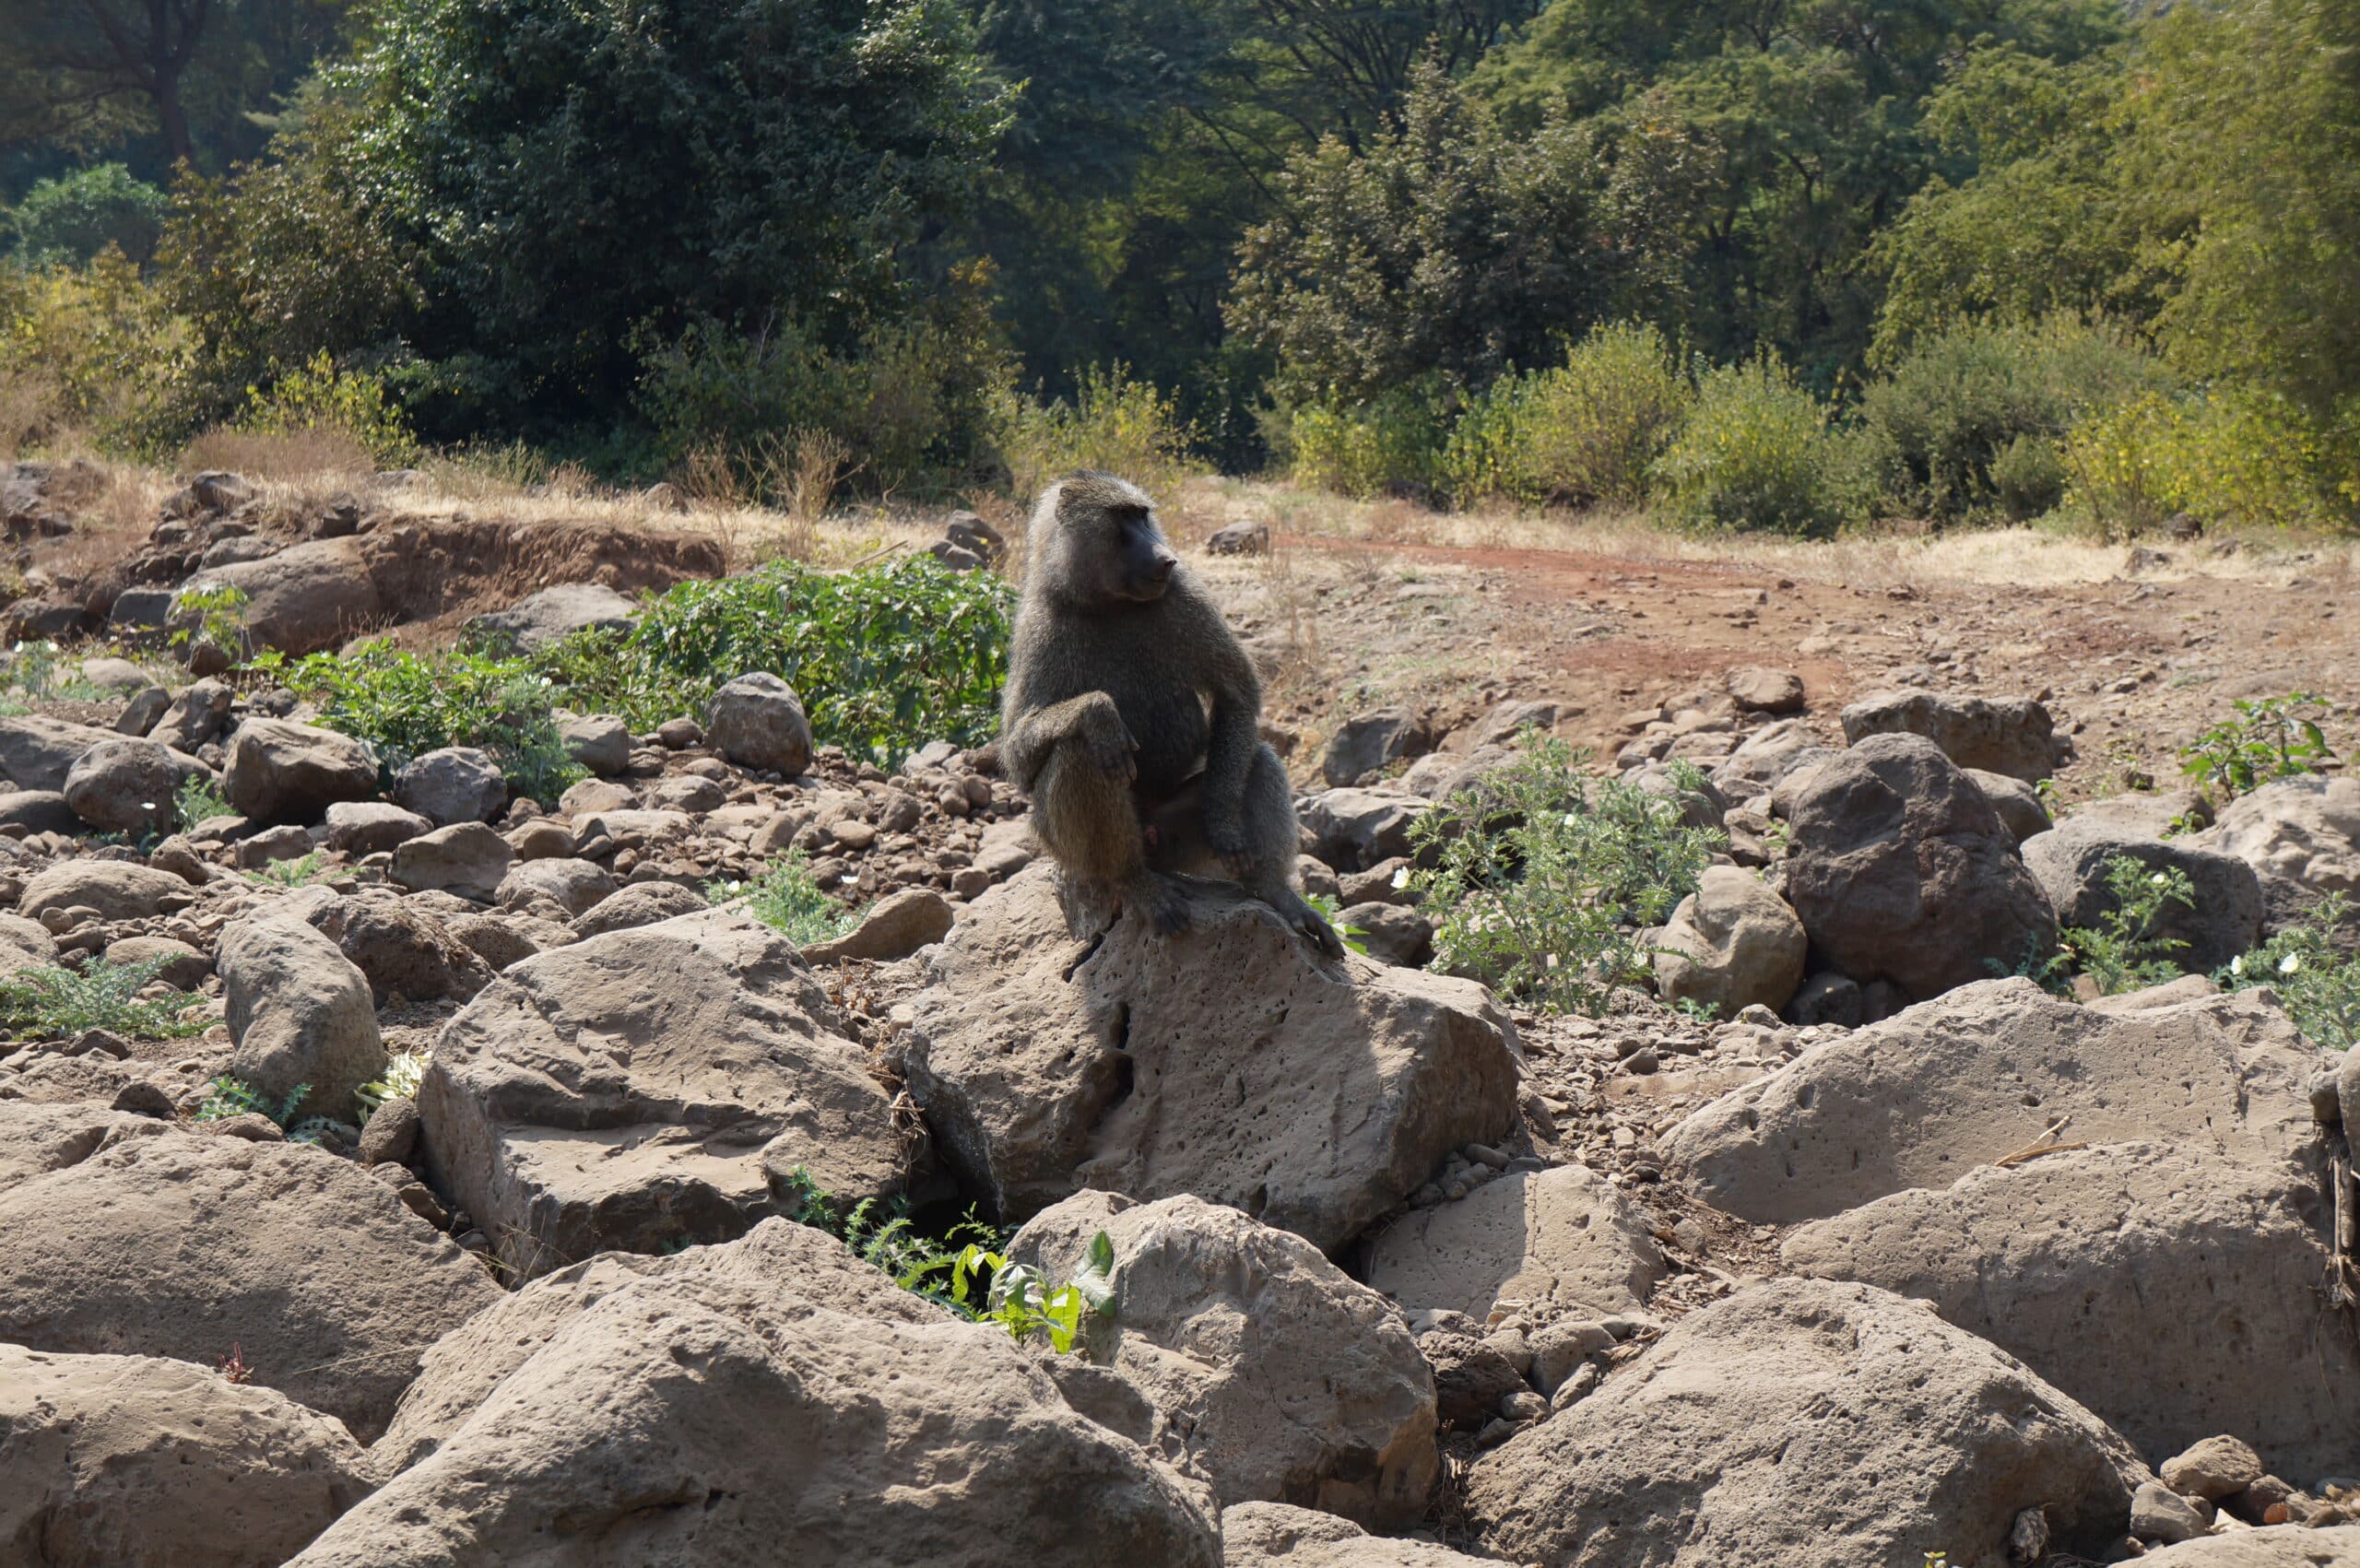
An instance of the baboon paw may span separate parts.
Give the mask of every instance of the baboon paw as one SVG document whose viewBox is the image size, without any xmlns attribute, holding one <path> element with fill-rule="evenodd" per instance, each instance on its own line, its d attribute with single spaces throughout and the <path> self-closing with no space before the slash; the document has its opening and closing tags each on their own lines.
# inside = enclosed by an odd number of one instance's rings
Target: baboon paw
<svg viewBox="0 0 2360 1568">
<path fill-rule="evenodd" d="M 1146 896 L 1143 908 L 1158 932 L 1170 936 L 1187 930 L 1192 923 L 1188 900 L 1177 886 L 1163 884 Z"/>
<path fill-rule="evenodd" d="M 1331 959 L 1340 959 L 1345 951 L 1343 943 L 1328 921 L 1313 910 L 1305 909 L 1295 918 L 1296 928 L 1324 955 Z"/>
<path fill-rule="evenodd" d="M 1119 737 L 1092 742 L 1088 749 L 1092 761 L 1101 772 L 1127 783 L 1137 777 L 1136 747 L 1127 735 Z"/>
</svg>

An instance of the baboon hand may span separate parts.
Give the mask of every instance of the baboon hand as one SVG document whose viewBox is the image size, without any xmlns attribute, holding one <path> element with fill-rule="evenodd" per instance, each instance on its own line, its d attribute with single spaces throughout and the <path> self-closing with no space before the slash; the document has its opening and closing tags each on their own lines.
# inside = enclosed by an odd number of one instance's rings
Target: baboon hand
<svg viewBox="0 0 2360 1568">
<path fill-rule="evenodd" d="M 1128 782 L 1137 777 L 1137 744 L 1110 701 L 1103 709 L 1089 715 L 1091 721 L 1083 726 L 1081 740 L 1093 765 L 1111 777 Z"/>
</svg>

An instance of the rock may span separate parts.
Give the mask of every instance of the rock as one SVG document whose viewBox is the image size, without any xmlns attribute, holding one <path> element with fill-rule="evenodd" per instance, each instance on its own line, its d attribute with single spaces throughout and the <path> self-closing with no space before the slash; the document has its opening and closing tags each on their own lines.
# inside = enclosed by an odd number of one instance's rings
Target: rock
<svg viewBox="0 0 2360 1568">
<path fill-rule="evenodd" d="M 340 1420 L 364 1442 L 382 1432 L 423 1350 L 502 1292 L 480 1266 L 403 1207 L 391 1189 L 351 1164 L 312 1147 L 203 1135 L 140 1118 L 117 1116 L 118 1130 L 53 1149 L 43 1169 L 0 1173 L 0 1338 L 46 1352 L 161 1355 L 212 1367 L 237 1347 L 255 1383 Z M 50 1109 L 0 1102 L 0 1132 L 7 1136 Z"/>
<path fill-rule="evenodd" d="M 65 796 L 57 791 L 16 790 L 0 792 L 0 827 L 20 827 L 27 834 L 54 832 L 75 837 L 85 830 L 85 824 L 68 804 Z"/>
<path fill-rule="evenodd" d="M 560 726 L 560 738 L 571 759 L 603 778 L 622 773 L 629 765 L 632 736 L 624 721 L 613 715 L 594 715 L 564 721 Z"/>
<path fill-rule="evenodd" d="M 118 734 L 144 738 L 171 706 L 171 694 L 162 686 L 148 685 L 135 692 L 116 719 L 114 726 Z"/>
<path fill-rule="evenodd" d="M 170 750 L 157 742 L 140 738 L 116 738 L 95 745 L 70 768 L 62 789 L 67 804 L 79 819 L 99 831 L 122 833 L 135 840 L 160 836 L 174 830 L 174 803 L 183 771 Z"/>
<path fill-rule="evenodd" d="M 1089 1185 L 1150 1200 L 1185 1192 L 1239 1207 L 1332 1253 L 1422 1185 L 1453 1149 L 1507 1136 L 1518 1124 L 1519 1064 L 1507 1025 L 1486 992 L 1471 983 L 1348 958 L 1323 961 L 1267 907 L 1217 883 L 1192 891 L 1192 930 L 1167 937 L 1127 913 L 1100 939 L 1076 940 L 1058 902 L 1054 867 L 1033 867 L 968 905 L 949 937 L 930 954 L 903 1051 L 905 1078 L 952 1164 L 1013 1221 Z"/>
<path fill-rule="evenodd" d="M 1584 1166 L 1566 1164 L 1544 1172 L 1514 1173 L 1487 1183 L 1462 1198 L 1411 1210 L 1377 1235 L 1369 1251 L 1367 1279 L 1410 1312 L 1447 1310 L 1484 1322 L 1497 1306 L 1529 1305 L 1548 1315 L 1594 1319 L 1638 1311 L 1667 1270 L 1646 1221 L 1611 1185 Z"/>
<path fill-rule="evenodd" d="M 1748 870 L 1718 866 L 1705 868 L 1696 890 L 1676 907 L 1658 942 L 1653 962 L 1658 990 L 1667 1001 L 1701 1003 L 1720 1018 L 1731 1018 L 1750 1005 L 1760 1005 L 1776 1010 L 1785 1008 L 1802 981 L 1808 944 L 1801 923 L 1786 902 Z"/>
<path fill-rule="evenodd" d="M 321 902 L 306 917 L 365 978 L 372 999 L 381 1007 L 397 996 L 411 1001 L 473 998 L 492 977 L 492 967 L 430 914 L 388 890 L 364 891 L 360 896 Z"/>
<path fill-rule="evenodd" d="M 331 804 L 371 799 L 377 790 L 377 767 L 373 756 L 363 743 L 332 731 L 277 719 L 256 717 L 243 721 L 230 738 L 223 783 L 228 803 L 239 813 L 262 823 L 318 821 Z"/>
<path fill-rule="evenodd" d="M 494 643 L 523 653 L 536 653 L 584 630 L 628 631 L 638 617 L 637 606 L 613 588 L 594 582 L 551 585 L 533 594 L 506 609 L 479 615 L 467 621 L 466 630 Z"/>
<path fill-rule="evenodd" d="M 417 1151 L 422 1120 L 413 1099 L 396 1096 L 383 1102 L 363 1123 L 356 1156 L 362 1165 L 371 1167 L 388 1162 L 407 1164 Z"/>
<path fill-rule="evenodd" d="M 496 831 L 482 823 L 467 822 L 436 830 L 406 842 L 394 850 L 391 871 L 394 881 L 411 891 L 442 890 L 478 902 L 493 899 L 514 862 L 514 851 Z M 546 867 L 558 862 L 534 862 L 531 866 Z"/>
<path fill-rule="evenodd" d="M 80 668 L 81 678 L 87 683 L 103 690 L 124 693 L 138 691 L 151 684 L 146 673 L 130 661 L 112 656 L 99 656 L 84 660 Z"/>
<path fill-rule="evenodd" d="M 846 1202 L 898 1191 L 908 1161 L 883 1088 L 867 1072 L 867 1058 L 784 937 L 738 913 L 714 911 L 600 936 L 513 963 L 445 1028 L 419 1095 L 434 1185 L 491 1233 L 498 1256 L 528 1279 L 611 1247 L 643 1251 L 739 1236 L 769 1207 L 769 1181 L 799 1165 Z"/>
<path fill-rule="evenodd" d="M 422 816 L 389 803 L 375 801 L 340 801 L 326 808 L 324 847 L 353 861 L 377 854 L 392 852 L 404 843 L 431 831 L 434 825 Z"/>
<path fill-rule="evenodd" d="M 473 748 L 451 747 L 427 751 L 408 762 L 395 774 L 392 793 L 395 804 L 428 819 L 434 827 L 490 820 L 506 808 L 510 791 L 501 768 L 488 753 Z"/>
<path fill-rule="evenodd" d="M 705 738 L 703 728 L 693 719 L 684 715 L 666 721 L 656 731 L 656 743 L 667 750 L 677 751 L 702 745 Z"/>
<path fill-rule="evenodd" d="M 810 760 L 813 741 L 808 722 L 795 689 L 775 675 L 759 672 L 738 677 L 721 687 L 710 703 L 705 728 L 706 741 L 725 758 L 741 767 L 772 771 L 790 776 L 803 772 Z"/>
<path fill-rule="evenodd" d="M 117 922 L 146 918 L 184 908 L 192 901 L 189 884 L 171 872 L 134 863 L 115 860 L 77 859 L 59 862 L 34 875 L 26 884 L 17 905 L 19 914 L 37 920 L 49 912 L 82 908 L 92 910 L 102 920 Z"/>
<path fill-rule="evenodd" d="M 1981 769 L 1969 768 L 1963 770 L 1983 793 L 2019 847 L 2034 836 L 2048 831 L 2053 824 L 2040 793 L 2024 780 Z"/>
<path fill-rule="evenodd" d="M 198 748 L 218 737 L 225 728 L 235 696 L 234 689 L 220 680 L 202 678 L 176 695 L 161 718 L 148 730 L 148 737 L 183 752 L 194 753 Z"/>
<path fill-rule="evenodd" d="M 1650 1350 L 1599 1389 L 1477 1461 L 1468 1479 L 1468 1505 L 1495 1553 L 1584 1568 L 1696 1562 L 1738 1568 L 1847 1568 L 1859 1563 L 1916 1564 L 1934 1540 L 1959 1564 L 2001 1563 L 2017 1515 L 2042 1508 L 2060 1547 L 2092 1551 L 2120 1534 L 2134 1488 L 2150 1477 L 2131 1448 L 2075 1402 L 1989 1346 L 1900 1298 L 1862 1286 L 1779 1279 L 1746 1288 L 1681 1320 Z"/>
<path fill-rule="evenodd" d="M 2159 1467 L 2160 1479 L 2174 1491 L 2218 1503 L 2247 1490 L 2264 1477 L 2266 1468 L 2253 1448 L 2234 1435 L 2216 1435 L 2201 1440 Z"/>
<path fill-rule="evenodd" d="M 455 915 L 442 922 L 449 934 L 478 955 L 495 973 L 539 951 L 572 943 L 576 935 L 567 926 L 512 914 Z"/>
<path fill-rule="evenodd" d="M 1389 764 L 1422 755 L 1434 749 L 1434 737 L 1425 716 L 1408 708 L 1391 707 L 1358 715 L 1345 722 L 1330 741 L 1322 759 L 1322 773 L 1331 786 L 1352 786 L 1365 774 L 1381 771 Z"/>
<path fill-rule="evenodd" d="M 813 944 L 803 949 L 806 961 L 814 963 L 832 963 L 853 960 L 890 961 L 907 957 L 927 945 L 940 941 L 951 929 L 954 915 L 950 904 L 938 894 L 927 889 L 905 889 L 879 902 L 851 932 L 831 941 Z"/>
<path fill-rule="evenodd" d="M 1944 1188 L 1972 1168 L 2029 1146 L 2057 1118 L 2071 1115 L 2070 1141 L 2191 1143 L 2246 1162 L 2273 1163 L 2298 1151 L 2312 1137 L 2306 1081 L 2312 1056 L 2280 1009 L 2248 992 L 2113 1017 L 2053 998 L 2026 980 L 1982 982 L 1808 1052 L 1769 1077 L 1727 1094 L 1683 1119 L 1659 1140 L 1670 1167 L 1694 1180 L 1706 1202 L 1756 1224 L 1823 1218 L 1909 1187 Z"/>
<path fill-rule="evenodd" d="M 1409 828 L 1433 804 L 1424 798 L 1357 788 L 1334 788 L 1309 796 L 1304 804 L 1301 819 L 1314 839 L 1313 854 L 1339 871 L 1357 871 L 1384 859 L 1409 854 Z"/>
<path fill-rule="evenodd" d="M 56 964 L 58 955 L 55 942 L 46 928 L 36 920 L 11 914 L 0 914 L 0 976 L 12 975 L 26 970 L 48 967 Z"/>
<path fill-rule="evenodd" d="M 213 962 L 207 955 L 190 945 L 167 937 L 136 936 L 112 941 L 105 949 L 105 961 L 117 966 L 156 964 L 156 978 L 183 992 L 196 989 L 213 972 Z"/>
<path fill-rule="evenodd" d="M 607 1258 L 530 1285 L 437 1348 L 415 1402 L 440 1402 L 454 1421 L 436 1449 L 335 1524 L 289 1568 L 423 1568 L 442 1564 L 575 1561 L 638 1564 L 828 1563 L 1022 1562 L 1058 1568 L 1113 1563 L 1211 1568 L 1221 1561 L 1215 1527 L 1196 1489 L 1137 1443 L 1077 1413 L 1041 1362 L 997 1326 L 959 1322 L 815 1231 L 773 1219 L 739 1241 L 658 1259 Z"/>
<path fill-rule="evenodd" d="M 74 764 L 95 747 L 120 742 L 123 737 L 112 729 L 65 722 L 34 714 L 0 717 L 0 771 L 20 791 L 62 791 Z"/>
<path fill-rule="evenodd" d="M 265 914 L 242 919 L 223 930 L 217 952 L 233 1047 L 230 1072 L 275 1102 L 308 1084 L 301 1113 L 349 1120 L 355 1091 L 380 1077 L 387 1064 L 368 980 L 329 938 L 298 918 Z"/>
<path fill-rule="evenodd" d="M 2096 928 L 2117 903 L 2108 885 L 2108 864 L 2119 856 L 2135 860 L 2152 875 L 2176 870 L 2188 876 L 2195 893 L 2193 904 L 2165 903 L 2150 927 L 2155 938 L 2184 944 L 2165 955 L 2181 969 L 2209 973 L 2259 944 L 2262 933 L 2262 890 L 2251 866 L 2235 855 L 2181 840 L 2164 840 L 2114 830 L 2076 815 L 2061 826 L 2022 842 L 2023 859 L 2053 905 L 2061 926 Z"/>
<path fill-rule="evenodd" d="M 1413 969 L 1424 967 L 1434 958 L 1434 929 L 1429 920 L 1413 909 L 1386 902 L 1371 902 L 1348 906 L 1340 912 L 1339 926 L 1359 933 L 1354 938 L 1367 956 L 1381 963 Z"/>
<path fill-rule="evenodd" d="M 521 861 L 513 866 L 500 881 L 493 897 L 504 908 L 525 908 L 542 899 L 557 905 L 569 919 L 581 916 L 613 896 L 619 890 L 613 876 L 595 862 L 574 858 L 549 858 Z"/>
<path fill-rule="evenodd" d="M 573 858 L 578 847 L 576 838 L 566 825 L 549 819 L 537 817 L 509 830 L 505 835 L 521 860 Z"/>
<path fill-rule="evenodd" d="M 1869 737 L 1912 734 L 1929 740 L 1959 767 L 1987 770 L 2033 783 L 2050 776 L 2057 767 L 2059 749 L 2050 715 L 2043 703 L 2033 699 L 1990 700 L 1916 690 L 1899 690 L 1868 696 L 1843 708 L 1840 718 L 1847 742 L 1856 748 Z"/>
<path fill-rule="evenodd" d="M 206 570 L 182 585 L 181 595 L 224 586 L 237 587 L 248 596 L 239 614 L 245 635 L 256 647 L 276 648 L 293 657 L 331 650 L 382 623 L 385 612 L 359 542 L 349 537 L 297 543 L 263 559 Z"/>
<path fill-rule="evenodd" d="M 2128 1533 L 2141 1540 L 2172 1545 L 2207 1534 L 2207 1521 L 2187 1502 L 2158 1480 L 2150 1480 L 2140 1485 L 2132 1495 Z"/>
<path fill-rule="evenodd" d="M 1529 1391 L 1523 1372 L 1495 1345 L 1469 1329 L 1455 1326 L 1427 1330 L 1418 1340 L 1421 1352 L 1431 1365 L 1435 1382 L 1438 1416 L 1446 1426 L 1466 1430 L 1479 1429 L 1493 1420 L 1502 1402 L 1516 1394 Z"/>
<path fill-rule="evenodd" d="M 2360 1561 L 2360 1525 L 2315 1528 L 2288 1525 L 2201 1539 L 2148 1552 L 2138 1560 L 2153 1568 L 2347 1568 Z"/>
<path fill-rule="evenodd" d="M 2360 896 L 2360 780 L 2307 775 L 2272 781 L 2223 808 L 2213 826 L 2189 842 L 2247 861 L 2260 880 L 2272 928 L 2295 920 L 2322 894 L 2339 890 Z"/>
<path fill-rule="evenodd" d="M 1770 790 L 1790 775 L 1839 753 L 1821 741 L 1801 719 L 1785 718 L 1763 727 L 1742 740 L 1725 760 L 1712 770 L 1714 784 L 1729 798 L 1742 799 Z"/>
<path fill-rule="evenodd" d="M 1406 1527 L 1422 1518 L 1439 1470 L 1433 1375 L 1409 1332 L 1381 1296 L 1351 1279 L 1301 1237 L 1259 1224 L 1237 1210 L 1183 1196 L 1143 1205 L 1103 1192 L 1083 1192 L 1035 1216 L 1010 1243 L 1009 1256 L 1041 1267 L 1053 1280 L 1072 1279 L 1085 1267 L 1093 1235 L 1107 1233 L 1114 1246 L 1114 1315 L 1090 1325 L 1089 1359 L 1124 1373 L 1159 1408 L 1184 1442 L 1190 1468 L 1209 1478 L 1220 1503 L 1279 1502 L 1322 1509 L 1377 1527 Z"/>
<path fill-rule="evenodd" d="M 1729 671 L 1724 688 L 1741 710 L 1778 715 L 1800 712 L 1806 705 L 1805 687 L 1801 678 L 1790 672 L 1749 666 Z"/>
<path fill-rule="evenodd" d="M 608 932 L 651 925 L 708 908 L 708 900 L 694 890 L 668 882 L 652 882 L 622 888 L 594 904 L 572 921 L 574 932 L 584 937 L 601 936 Z"/>
<path fill-rule="evenodd" d="M 310 831 L 299 826 L 289 825 L 263 830 L 237 842 L 233 850 L 234 863 L 242 869 L 259 869 L 281 861 L 299 860 L 311 854 L 314 847 Z"/>
<path fill-rule="evenodd" d="M 188 1362 L 138 1356 L 46 1354 L 0 1344 L 0 1547 L 10 1562 L 116 1568 L 276 1568 L 371 1490 L 364 1454 L 342 1425 L 264 1387 L 238 1385 Z"/>
<path fill-rule="evenodd" d="M 1269 553 L 1270 532 L 1267 525 L 1251 521 L 1238 521 L 1227 525 L 1208 536 L 1205 545 L 1206 553 L 1213 555 L 1260 556 Z"/>
<path fill-rule="evenodd" d="M 1277 1503 L 1245 1503 L 1226 1508 L 1221 1515 L 1223 1568 L 1486 1568 L 1489 1562 L 1423 1541 L 1371 1537 L 1350 1521 L 1330 1514 Z"/>
<path fill-rule="evenodd" d="M 1775 792 L 1776 810 L 1790 823 L 1785 893 L 1822 962 L 1861 984 L 1886 979 L 1919 1001 L 2014 968 L 2054 952 L 2057 926 L 2048 901 L 2014 850 L 2014 842 L 1981 793 L 1931 742 L 1913 735 L 1880 735 L 1787 780 Z"/>
<path fill-rule="evenodd" d="M 1480 786 L 1488 775 L 1515 760 L 1516 754 L 1502 746 L 1485 746 L 1469 754 L 1435 751 L 1413 760 L 1396 782 L 1398 789 L 1422 801 L 1442 802 Z"/>
<path fill-rule="evenodd" d="M 2360 1351 L 2346 1336 L 2322 1334 L 2311 1292 L 2330 1264 L 2315 1232 L 2317 1185 L 2292 1166 L 2236 1163 L 2201 1151 L 2128 1142 L 2047 1156 L 2012 1170 L 1978 1167 L 1944 1190 L 1903 1192 L 1794 1232 L 1783 1247 L 1788 1269 L 1817 1277 L 1859 1280 L 1927 1301 L 1950 1323 L 1995 1342 L 2096 1412 L 2147 1453 L 2169 1454 L 2231 1425 L 2262 1450 L 2272 1468 L 2309 1477 L 2350 1459 L 2353 1409 L 2360 1407 Z M 2213 1491 L 2174 1485 L 2214 1498 L 2242 1490 L 2264 1467 L 2243 1444 L 2225 1438 L 2253 1464 L 2251 1476 L 2225 1463 Z M 2301 1377 L 2255 1375 L 2291 1354 L 2304 1368 Z M 2181 1479 L 2202 1472 L 2202 1448 Z"/>
</svg>

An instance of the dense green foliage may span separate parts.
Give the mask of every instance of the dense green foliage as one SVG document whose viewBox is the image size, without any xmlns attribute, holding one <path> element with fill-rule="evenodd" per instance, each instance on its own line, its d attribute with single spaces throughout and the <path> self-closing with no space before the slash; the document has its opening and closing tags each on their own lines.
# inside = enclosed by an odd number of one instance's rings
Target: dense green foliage
<svg viewBox="0 0 2360 1568">
<path fill-rule="evenodd" d="M 97 958 L 78 970 L 59 966 L 30 968 L 0 980 L 0 1029 L 19 1039 L 70 1039 L 88 1030 L 102 1030 L 131 1040 L 181 1038 L 199 1032 L 204 1025 L 188 1018 L 194 1000 L 177 994 L 152 1000 L 142 996 L 163 967 L 162 960 L 122 965 Z"/>
<path fill-rule="evenodd" d="M 715 881 L 706 886 L 706 896 L 715 904 L 740 900 L 754 917 L 782 933 L 800 948 L 840 937 L 856 924 L 856 917 L 819 886 L 808 863 L 799 852 L 790 851 L 749 881 Z"/>
<path fill-rule="evenodd" d="M 2360 1044 L 2360 955 L 2354 949 L 2354 914 L 2345 894 L 2336 891 L 2320 900 L 2300 921 L 2286 925 L 2259 948 L 2236 959 L 2215 978 L 2226 988 L 2269 985 L 2279 994 L 2298 1031 L 2319 1046 L 2345 1050 Z"/>
</svg>

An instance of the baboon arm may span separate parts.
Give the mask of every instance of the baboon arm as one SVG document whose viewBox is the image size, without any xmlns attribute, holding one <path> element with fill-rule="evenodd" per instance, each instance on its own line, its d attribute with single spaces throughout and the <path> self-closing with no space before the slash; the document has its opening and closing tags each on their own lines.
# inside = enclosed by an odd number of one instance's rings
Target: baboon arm
<svg viewBox="0 0 2360 1568">
<path fill-rule="evenodd" d="M 1209 673 L 1211 681 L 1210 727 L 1204 778 L 1205 822 L 1216 852 L 1233 859 L 1245 849 L 1243 829 L 1244 803 L 1248 776 L 1258 746 L 1259 685 L 1250 662 L 1227 631 L 1215 621 L 1226 654 Z"/>
<path fill-rule="evenodd" d="M 1052 749 L 1062 740 L 1090 738 L 1111 717 L 1119 728 L 1119 715 L 1110 696 L 1103 691 L 1090 691 L 1051 705 L 1021 713 L 1004 726 L 1000 741 L 1002 764 L 1009 777 L 1024 790 L 1030 792 Z"/>
</svg>

